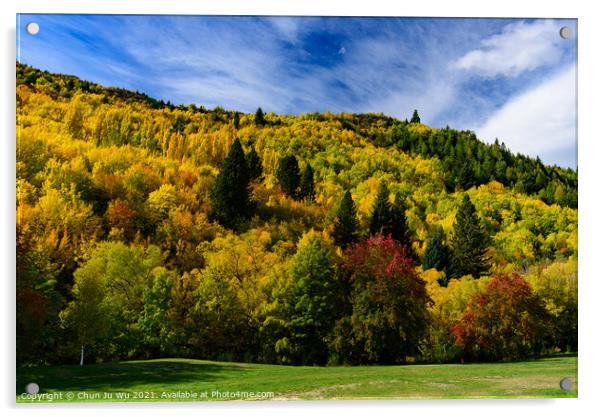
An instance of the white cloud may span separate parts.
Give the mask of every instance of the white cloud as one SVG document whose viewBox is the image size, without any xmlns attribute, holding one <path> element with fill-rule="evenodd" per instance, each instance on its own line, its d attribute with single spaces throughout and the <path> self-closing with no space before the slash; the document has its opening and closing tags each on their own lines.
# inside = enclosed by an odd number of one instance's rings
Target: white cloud
<svg viewBox="0 0 602 417">
<path fill-rule="evenodd" d="M 558 23 L 552 20 L 540 20 L 533 23 L 519 22 L 506 25 L 501 34 L 494 35 L 481 41 L 481 47 L 470 51 L 452 64 L 454 68 L 473 71 L 480 75 L 491 77 L 499 75 L 514 77 L 525 71 L 533 70 L 539 67 L 557 63 L 563 54 L 560 44 L 563 40 L 559 35 L 559 28 Z"/>
<path fill-rule="evenodd" d="M 296 43 L 298 40 L 298 33 L 301 25 L 303 21 L 302 18 L 296 17 L 271 17 L 267 19 L 284 39 L 292 43 Z"/>
<path fill-rule="evenodd" d="M 475 129 L 477 136 L 484 140 L 492 141 L 497 137 L 507 145 L 512 151 L 535 156 L 540 156 L 543 162 L 557 162 L 567 166 L 575 167 L 576 129 L 576 66 L 572 66 L 530 90 L 513 98 L 492 115 L 483 125 Z"/>
</svg>

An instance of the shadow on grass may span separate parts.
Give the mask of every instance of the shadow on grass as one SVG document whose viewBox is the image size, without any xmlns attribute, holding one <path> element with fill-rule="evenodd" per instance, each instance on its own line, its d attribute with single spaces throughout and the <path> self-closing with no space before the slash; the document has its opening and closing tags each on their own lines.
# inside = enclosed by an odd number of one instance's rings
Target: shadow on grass
<svg viewBox="0 0 602 417">
<path fill-rule="evenodd" d="M 233 373 L 244 372 L 244 367 L 231 364 L 217 364 L 187 361 L 170 360 L 129 362 L 120 362 L 100 364 L 92 364 L 81 367 L 75 365 L 42 367 L 17 368 L 17 395 L 23 393 L 26 385 L 32 381 L 40 386 L 40 393 L 56 391 L 123 391 L 156 385 L 165 388 L 179 389 L 177 385 L 217 381 L 223 378 L 232 378 Z"/>
</svg>

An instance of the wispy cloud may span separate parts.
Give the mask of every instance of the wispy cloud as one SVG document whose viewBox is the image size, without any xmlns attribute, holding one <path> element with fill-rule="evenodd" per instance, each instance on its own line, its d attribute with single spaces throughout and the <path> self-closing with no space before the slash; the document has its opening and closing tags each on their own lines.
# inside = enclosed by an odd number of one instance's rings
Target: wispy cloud
<svg viewBox="0 0 602 417">
<path fill-rule="evenodd" d="M 22 61 L 55 72 L 71 73 L 96 82 L 138 90 L 175 103 L 198 103 L 210 108 L 219 106 L 252 113 L 259 105 L 267 111 L 294 114 L 317 111 L 381 112 L 404 119 L 417 107 L 424 122 L 432 125 L 465 128 L 479 126 L 485 135 L 500 127 L 494 120 L 523 95 L 551 77 L 557 66 L 565 67 L 576 62 L 576 43 L 562 40 L 558 35 L 560 20 L 461 19 L 273 17 L 213 16 L 119 16 L 25 15 L 21 21 L 35 18 L 41 25 L 40 35 L 33 37 L 23 34 L 21 43 Z M 521 129 L 534 131 L 525 119 Z M 574 21 L 561 21 L 575 29 Z M 555 156 L 548 162 L 561 162 Z"/>
</svg>

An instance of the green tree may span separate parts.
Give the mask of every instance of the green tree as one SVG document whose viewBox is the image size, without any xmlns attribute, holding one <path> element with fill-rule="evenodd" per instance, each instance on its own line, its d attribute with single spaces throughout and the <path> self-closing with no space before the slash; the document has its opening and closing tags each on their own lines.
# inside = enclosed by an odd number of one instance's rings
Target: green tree
<svg viewBox="0 0 602 417">
<path fill-rule="evenodd" d="M 131 352 L 136 352 L 141 346 L 136 331 L 136 323 L 143 308 L 143 294 L 147 284 L 146 280 L 153 276 L 153 271 L 161 262 L 161 253 L 157 247 L 149 246 L 145 251 L 141 248 L 129 247 L 120 242 L 106 242 L 99 245 L 89 260 L 74 272 L 73 299 L 60 315 L 63 326 L 73 331 L 81 348 L 80 363 L 83 363 L 85 349 L 92 347 L 99 357 L 113 354 L 124 357 Z M 117 345 L 117 352 L 111 352 L 113 345 Z"/>
<path fill-rule="evenodd" d="M 420 123 L 421 121 L 421 120 L 416 109 L 413 112 L 412 119 L 411 117 L 410 123 Z"/>
<path fill-rule="evenodd" d="M 142 298 L 143 300 L 143 307 L 138 319 L 138 326 L 140 330 L 145 356 L 152 358 L 171 354 L 175 345 L 174 336 L 177 332 L 177 328 L 182 324 L 170 321 L 169 312 L 172 303 L 171 294 L 175 279 L 174 274 L 163 268 L 158 268 L 154 272 L 151 282 L 144 286 Z"/>
<path fill-rule="evenodd" d="M 445 239 L 445 233 L 442 227 L 440 225 L 436 230 L 428 244 L 427 248 L 423 257 L 422 264 L 424 271 L 433 268 L 446 273 L 446 277 L 438 283 L 443 286 L 446 286 L 448 281 L 447 274 L 449 274 L 451 257 L 450 251 L 444 241 Z"/>
<path fill-rule="evenodd" d="M 300 197 L 308 200 L 309 201 L 313 201 L 315 197 L 315 193 L 314 174 L 313 170 L 310 164 L 308 163 L 301 177 L 300 184 L 300 189 L 299 193 Z"/>
<path fill-rule="evenodd" d="M 382 181 L 380 181 L 376 199 L 373 206 L 371 219 L 369 227 L 370 233 L 371 235 L 382 234 L 385 236 L 392 233 L 391 227 L 393 223 L 391 213 L 391 205 L 389 201 L 389 191 L 387 185 Z"/>
<path fill-rule="evenodd" d="M 255 117 L 254 121 L 257 126 L 263 126 L 265 123 L 264 113 L 260 106 L 258 107 L 255 114 Z"/>
<path fill-rule="evenodd" d="M 293 155 L 287 155 L 280 160 L 276 175 L 279 182 L 284 193 L 289 196 L 294 198 L 298 198 L 298 190 L 300 183 L 300 172 L 297 158 Z"/>
<path fill-rule="evenodd" d="M 194 343 L 194 348 L 198 356 L 217 358 L 219 354 L 223 358 L 232 360 L 238 359 L 251 339 L 249 331 L 248 313 L 245 311 L 237 292 L 238 283 L 218 268 L 211 266 L 201 272 L 199 285 L 196 295 L 197 302 L 193 314 L 198 328 Z"/>
<path fill-rule="evenodd" d="M 395 197 L 394 203 L 391 207 L 390 212 L 391 222 L 390 231 L 393 238 L 407 247 L 411 252 L 412 244 L 412 240 L 405 213 L 405 205 L 401 194 L 397 193 Z"/>
<path fill-rule="evenodd" d="M 354 203 L 350 192 L 346 191 L 341 201 L 337 211 L 335 223 L 334 224 L 333 237 L 337 245 L 344 248 L 357 240 L 359 232 L 359 223 L 357 217 L 355 204 Z"/>
<path fill-rule="evenodd" d="M 233 127 L 236 129 L 238 129 L 240 125 L 240 116 L 238 112 L 234 112 L 233 123 Z"/>
<path fill-rule="evenodd" d="M 252 211 L 252 205 L 250 199 L 250 193 L 249 184 L 250 180 L 245 155 L 241 145 L 237 138 L 232 145 L 217 177 L 211 195 L 212 206 L 209 215 L 209 219 L 217 221 L 224 226 L 230 228 L 234 228 L 238 226 L 241 220 L 249 217 Z"/>
<path fill-rule="evenodd" d="M 73 277 L 75 282 L 72 292 L 74 299 L 60 315 L 63 326 L 72 329 L 75 333 L 80 350 L 80 366 L 83 366 L 86 349 L 97 343 L 107 340 L 113 318 L 113 306 L 109 305 L 106 298 L 106 284 L 104 278 L 104 265 L 102 259 L 93 259 L 83 267 L 77 270 Z"/>
<path fill-rule="evenodd" d="M 289 296 L 288 303 L 290 311 L 288 328 L 290 332 L 289 340 L 281 340 L 278 344 L 281 355 L 287 355 L 292 363 L 299 364 L 326 364 L 328 357 L 327 339 L 335 322 L 338 309 L 337 297 L 339 293 L 335 273 L 333 252 L 317 233 L 309 232 L 299 242 L 297 252 L 293 257 L 291 273 L 293 281 Z"/>
<path fill-rule="evenodd" d="M 249 179 L 252 181 L 261 179 L 263 174 L 262 162 L 253 145 L 250 150 L 247 154 L 246 158 L 249 175 Z"/>
<path fill-rule="evenodd" d="M 456 215 L 451 241 L 452 267 L 452 277 L 460 277 L 466 275 L 471 275 L 476 278 L 488 273 L 490 269 L 490 260 L 486 253 L 489 241 L 489 237 L 484 228 L 468 195 L 464 194 Z"/>
</svg>

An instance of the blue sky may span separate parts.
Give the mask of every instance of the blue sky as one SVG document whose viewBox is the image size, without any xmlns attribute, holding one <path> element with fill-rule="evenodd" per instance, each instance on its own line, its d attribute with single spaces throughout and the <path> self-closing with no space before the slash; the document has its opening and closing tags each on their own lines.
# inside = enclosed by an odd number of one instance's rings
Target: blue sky
<svg viewBox="0 0 602 417">
<path fill-rule="evenodd" d="M 491 142 L 497 137 L 514 151 L 540 157 L 545 163 L 576 168 L 576 85 L 577 29 L 575 20 L 400 18 L 253 17 L 211 16 L 20 15 L 17 42 L 18 60 L 48 71 L 70 74 L 105 85 L 137 90 L 174 103 L 195 103 L 210 108 L 220 105 L 227 109 L 254 112 L 258 106 L 269 112 L 292 114 L 311 112 L 380 112 L 403 119 L 410 117 L 413 109 L 417 107 L 423 121 L 432 126 L 474 130 L 481 139 Z M 34 36 L 26 34 L 25 25 L 32 20 L 40 24 L 40 32 Z M 561 26 L 572 27 L 573 37 L 566 41 L 559 36 Z"/>
</svg>

